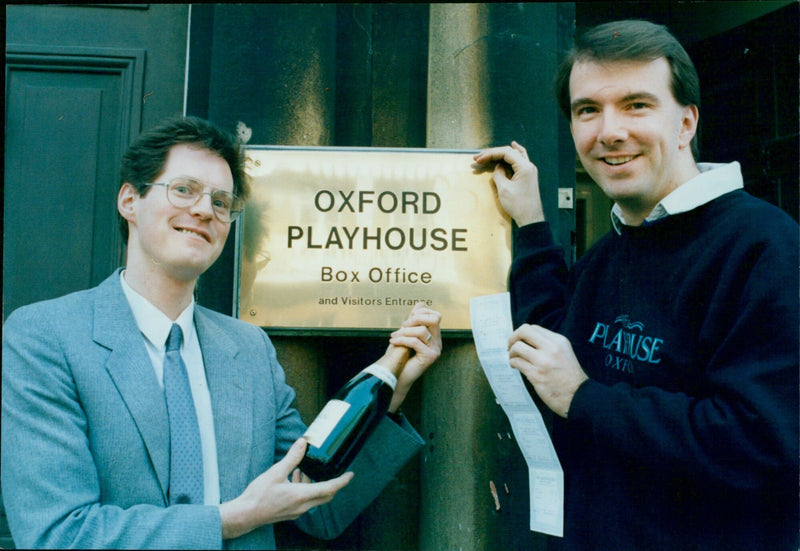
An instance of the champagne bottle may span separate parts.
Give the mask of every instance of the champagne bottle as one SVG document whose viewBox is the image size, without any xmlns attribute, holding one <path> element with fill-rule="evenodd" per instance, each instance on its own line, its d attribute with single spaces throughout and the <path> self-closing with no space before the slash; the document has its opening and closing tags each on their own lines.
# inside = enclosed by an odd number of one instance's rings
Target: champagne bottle
<svg viewBox="0 0 800 551">
<path fill-rule="evenodd" d="M 382 360 L 390 366 L 397 366 L 390 369 L 376 363 L 367 367 L 345 384 L 326 405 L 308 428 L 303 437 L 308 441 L 307 451 L 299 466 L 300 470 L 317 482 L 340 476 L 349 466 L 369 436 L 384 416 L 388 410 L 399 374 L 408 358 L 409 350 L 403 347 L 393 347 Z"/>
</svg>

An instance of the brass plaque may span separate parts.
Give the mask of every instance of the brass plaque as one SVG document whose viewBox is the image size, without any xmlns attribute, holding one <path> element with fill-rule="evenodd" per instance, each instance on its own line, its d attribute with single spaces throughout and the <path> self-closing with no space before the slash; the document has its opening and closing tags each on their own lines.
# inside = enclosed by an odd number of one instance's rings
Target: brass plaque
<svg viewBox="0 0 800 551">
<path fill-rule="evenodd" d="M 472 296 L 505 291 L 511 255 L 511 225 L 496 197 L 489 173 L 473 172 L 472 152 L 409 149 L 304 148 L 251 147 L 246 150 L 253 191 L 239 228 L 239 318 L 264 327 L 295 329 L 393 329 L 400 326 L 418 300 L 443 313 L 442 330 L 470 330 L 469 301 Z"/>
</svg>

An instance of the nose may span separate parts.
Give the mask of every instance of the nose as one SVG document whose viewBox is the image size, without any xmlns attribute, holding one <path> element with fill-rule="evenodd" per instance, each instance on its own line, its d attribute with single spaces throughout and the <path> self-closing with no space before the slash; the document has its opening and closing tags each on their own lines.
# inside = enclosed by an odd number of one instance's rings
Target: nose
<svg viewBox="0 0 800 551">
<path fill-rule="evenodd" d="M 603 111 L 600 122 L 597 140 L 605 145 L 611 145 L 625 141 L 628 137 L 628 132 L 625 123 L 625 118 L 613 110 L 607 109 Z"/>
<path fill-rule="evenodd" d="M 211 193 L 207 192 L 203 192 L 198 197 L 195 203 L 191 208 L 190 212 L 204 218 L 211 218 L 215 217 L 212 205 Z"/>
</svg>

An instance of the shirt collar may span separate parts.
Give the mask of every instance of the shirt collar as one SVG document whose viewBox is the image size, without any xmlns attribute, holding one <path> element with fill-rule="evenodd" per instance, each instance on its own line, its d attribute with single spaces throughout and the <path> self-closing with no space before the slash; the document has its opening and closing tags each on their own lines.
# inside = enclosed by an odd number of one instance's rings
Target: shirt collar
<svg viewBox="0 0 800 551">
<path fill-rule="evenodd" d="M 651 223 L 668 216 L 688 212 L 713 200 L 728 192 L 743 188 L 743 180 L 739 163 L 734 161 L 730 163 L 697 163 L 700 173 L 677 188 L 661 200 L 646 218 L 644 224 Z M 618 204 L 614 204 L 611 211 L 612 224 L 617 234 L 621 233 L 622 225 L 627 225 Z"/>
<path fill-rule="evenodd" d="M 174 322 L 160 310 L 132 288 L 125 280 L 124 269 L 120 274 L 120 279 L 123 291 L 130 306 L 138 327 L 144 336 L 155 348 L 160 353 L 165 351 L 165 343 L 173 323 L 177 323 L 183 331 L 183 343 L 187 342 L 194 331 L 193 316 L 195 302 L 193 300 Z"/>
</svg>

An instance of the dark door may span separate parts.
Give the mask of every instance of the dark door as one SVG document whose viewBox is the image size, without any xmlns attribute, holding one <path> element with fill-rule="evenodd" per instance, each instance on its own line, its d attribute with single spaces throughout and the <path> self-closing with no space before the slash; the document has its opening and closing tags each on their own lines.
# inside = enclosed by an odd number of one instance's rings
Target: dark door
<svg viewBox="0 0 800 551">
<path fill-rule="evenodd" d="M 116 200 L 119 157 L 131 139 L 145 126 L 182 111 L 188 13 L 188 5 L 128 5 L 117 7 L 23 5 L 7 6 L 6 63 L 6 120 L 3 249 L 3 320 L 18 306 L 96 285 L 123 261 L 123 245 L 117 229 Z"/>
</svg>

